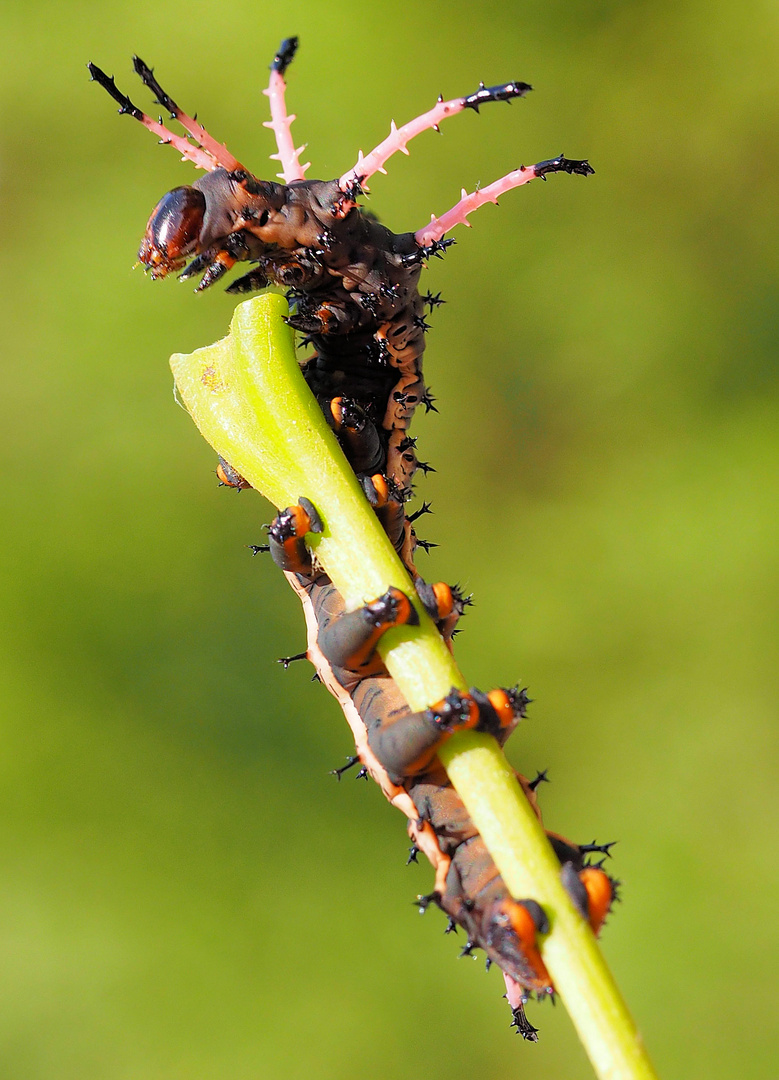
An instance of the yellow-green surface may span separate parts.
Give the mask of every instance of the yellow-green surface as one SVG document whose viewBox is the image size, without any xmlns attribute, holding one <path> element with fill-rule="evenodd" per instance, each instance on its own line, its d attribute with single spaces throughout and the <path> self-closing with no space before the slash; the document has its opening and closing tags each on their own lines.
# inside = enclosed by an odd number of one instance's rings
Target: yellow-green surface
<svg viewBox="0 0 779 1080">
<path fill-rule="evenodd" d="M 420 450 L 439 470 L 419 486 L 435 502 L 429 574 L 463 581 L 477 598 L 457 658 L 477 685 L 524 680 L 537 702 L 509 748 L 516 766 L 552 770 L 543 801 L 548 824 L 578 838 L 620 839 L 614 861 L 626 898 L 604 934 L 604 948 L 664 1078 L 775 1077 L 776 916 L 777 476 L 776 17 L 769 5 L 505 4 L 479 13 L 470 3 L 368 4 L 353 12 L 294 0 L 276 8 L 251 4 L 12 4 L 1 16 L 4 387 L 1 425 L 6 447 L 3 686 L 2 1074 L 13 1080 L 292 1078 L 419 1075 L 582 1080 L 591 1074 L 563 1011 L 536 1010 L 543 1042 L 527 1047 L 508 1034 L 498 977 L 460 960 L 435 911 L 420 920 L 407 900 L 431 884 L 427 868 L 405 867 L 402 823 L 373 790 L 325 775 L 349 751 L 344 723 L 303 669 L 284 674 L 271 660 L 303 646 L 298 608 L 282 580 L 245 551 L 271 513 L 250 495 L 215 490 L 210 455 L 172 400 L 167 358 L 222 336 L 234 303 L 129 273 L 145 218 L 163 191 L 195 175 L 86 81 L 89 58 L 132 85 L 129 54 L 139 51 L 173 93 L 260 173 L 271 146 L 260 88 L 278 39 L 298 32 L 302 50 L 290 75 L 297 136 L 326 177 L 436 97 L 511 77 L 536 85 L 528 100 L 452 120 L 441 137 L 426 135 L 375 182 L 371 207 L 395 230 L 417 227 L 476 182 L 561 151 L 593 160 L 595 178 L 553 177 L 485 207 L 426 281 L 449 301 L 434 317 L 425 370 L 443 412 L 416 421 Z M 488 543 L 498 499 L 500 546 Z"/>
</svg>

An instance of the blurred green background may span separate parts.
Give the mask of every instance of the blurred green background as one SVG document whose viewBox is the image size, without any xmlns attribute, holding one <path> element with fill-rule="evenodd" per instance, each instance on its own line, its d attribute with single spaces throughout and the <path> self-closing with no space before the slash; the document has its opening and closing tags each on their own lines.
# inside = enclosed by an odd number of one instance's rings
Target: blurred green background
<svg viewBox="0 0 779 1080">
<path fill-rule="evenodd" d="M 260 175 L 272 175 L 263 85 L 280 38 L 301 36 L 288 94 L 298 141 L 308 142 L 313 176 L 334 177 L 399 122 L 484 80 L 527 79 L 537 88 L 527 100 L 451 120 L 441 137 L 424 135 L 374 183 L 370 207 L 397 232 L 416 228 L 475 184 L 559 152 L 592 159 L 598 175 L 533 184 L 482 210 L 424 282 L 448 301 L 435 315 L 425 365 L 442 413 L 416 419 L 421 454 L 439 469 L 417 488 L 437 510 L 423 534 L 441 545 L 420 565 L 428 575 L 462 582 L 477 597 L 457 654 L 473 684 L 527 683 L 536 702 L 509 749 L 519 769 L 550 768 L 543 800 L 547 825 L 579 839 L 620 840 L 613 863 L 625 896 L 602 944 L 664 1078 L 776 1077 L 777 865 L 776 854 L 777 688 L 777 201 L 779 90 L 777 13 L 767 4 L 641 3 L 365 4 L 168 2 L 35 2 L 5 8 L 1 33 L 4 364 L 3 692 L 0 1073 L 5 1080 L 178 1080 L 530 1076 L 574 1080 L 592 1075 L 562 1008 L 532 1011 L 543 1041 L 525 1046 L 509 1031 L 500 975 L 461 959 L 437 912 L 420 919 L 408 901 L 431 886 L 429 867 L 406 867 L 404 822 L 371 787 L 327 775 L 351 749 L 345 723 L 303 664 L 285 674 L 273 660 L 304 645 L 298 605 L 274 568 L 248 554 L 271 510 L 256 495 L 216 489 L 212 454 L 173 399 L 167 358 L 222 336 L 234 304 L 224 293 L 152 282 L 130 269 L 147 216 L 161 194 L 196 175 L 88 82 L 85 62 L 95 60 L 148 108 L 129 61 L 134 50 L 156 67 L 162 84 Z"/>
</svg>

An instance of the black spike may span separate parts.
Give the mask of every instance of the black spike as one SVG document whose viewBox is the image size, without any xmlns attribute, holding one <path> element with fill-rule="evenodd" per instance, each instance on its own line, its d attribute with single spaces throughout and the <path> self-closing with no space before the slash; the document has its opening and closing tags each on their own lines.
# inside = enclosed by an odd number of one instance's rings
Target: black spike
<svg viewBox="0 0 779 1080">
<path fill-rule="evenodd" d="M 456 935 L 458 932 L 458 928 L 454 920 L 450 916 L 448 919 L 447 925 L 444 931 L 445 934 L 455 933 Z"/>
<path fill-rule="evenodd" d="M 485 959 L 485 972 L 489 972 L 493 962 L 489 956 L 488 955 Z"/>
<path fill-rule="evenodd" d="M 389 359 L 389 348 L 385 339 L 383 338 L 375 338 L 366 345 L 366 354 L 368 361 L 382 367 L 387 366 Z"/>
<path fill-rule="evenodd" d="M 360 759 L 358 755 L 354 755 L 347 758 L 347 762 L 344 766 L 331 770 L 330 771 L 330 775 L 335 775 L 339 783 L 342 775 L 357 764 Z"/>
<path fill-rule="evenodd" d="M 401 298 L 402 291 L 398 285 L 394 284 L 389 285 L 385 283 L 381 283 L 379 286 L 379 294 L 382 299 L 388 299 L 392 300 Z"/>
<path fill-rule="evenodd" d="M 401 265 L 405 268 L 419 265 L 433 257 L 442 258 L 446 250 L 457 241 L 453 238 L 448 239 L 434 240 L 431 244 L 419 246 L 416 251 L 401 257 Z"/>
<path fill-rule="evenodd" d="M 429 552 L 431 548 L 435 548 L 439 546 L 437 543 L 423 540 L 416 538 L 416 545 L 421 548 L 426 552 Z"/>
<path fill-rule="evenodd" d="M 265 553 L 270 551 L 270 545 L 247 545 L 252 552 L 253 556 L 261 553 Z"/>
<path fill-rule="evenodd" d="M 512 703 L 513 707 L 520 717 L 524 718 L 527 714 L 527 707 L 534 701 L 528 697 L 526 686 L 520 689 L 517 683 L 512 689 L 504 688 Z"/>
<path fill-rule="evenodd" d="M 542 782 L 550 783 L 547 773 L 547 769 L 538 772 L 536 776 L 528 785 L 531 791 L 535 791 Z"/>
<path fill-rule="evenodd" d="M 431 313 L 436 308 L 446 303 L 446 301 L 441 298 L 441 293 L 433 294 L 429 291 L 421 298 L 424 304 L 428 305 L 429 309 Z"/>
<path fill-rule="evenodd" d="M 368 772 L 367 767 L 363 766 L 358 772 L 355 777 L 356 780 L 363 779 L 367 781 L 368 777 Z"/>
<path fill-rule="evenodd" d="M 600 853 L 607 857 L 611 857 L 610 849 L 618 842 L 614 841 L 604 844 L 597 844 L 594 839 L 593 842 L 589 844 L 584 844 L 578 845 L 582 854 Z"/>
<path fill-rule="evenodd" d="M 461 950 L 457 959 L 472 955 L 477 947 L 477 943 L 473 941 L 469 938 Z"/>
<path fill-rule="evenodd" d="M 412 523 L 425 514 L 429 514 L 433 513 L 430 503 L 424 501 L 421 507 L 413 513 L 407 516 L 407 520 Z"/>
<path fill-rule="evenodd" d="M 420 850 L 418 846 L 413 842 L 411 846 L 410 845 L 408 856 L 406 861 L 406 865 L 413 863 L 418 863 L 418 855 Z"/>
<path fill-rule="evenodd" d="M 297 654 L 285 657 L 278 658 L 276 662 L 282 665 L 286 671 L 293 662 L 306 659 L 307 657 L 307 652 L 302 652 Z"/>
<path fill-rule="evenodd" d="M 437 903 L 440 899 L 440 893 L 435 891 L 424 895 L 419 895 L 414 903 L 419 909 L 420 914 L 424 914 L 431 903 Z"/>
<path fill-rule="evenodd" d="M 346 201 L 355 202 L 361 195 L 365 194 L 365 190 L 362 186 L 365 176 L 355 176 L 348 185 L 347 187 L 343 189 L 342 194 Z"/>
<path fill-rule="evenodd" d="M 426 475 L 431 472 L 435 472 L 438 471 L 427 462 L 419 461 L 417 463 L 418 468 Z"/>
</svg>

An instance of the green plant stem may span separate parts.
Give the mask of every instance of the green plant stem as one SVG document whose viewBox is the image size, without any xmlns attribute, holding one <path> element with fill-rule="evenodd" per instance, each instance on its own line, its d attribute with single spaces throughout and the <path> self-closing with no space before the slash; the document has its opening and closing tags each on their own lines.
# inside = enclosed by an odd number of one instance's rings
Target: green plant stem
<svg viewBox="0 0 779 1080">
<path fill-rule="evenodd" d="M 296 362 L 292 332 L 283 320 L 288 311 L 285 299 L 270 293 L 238 305 L 227 339 L 189 354 L 176 354 L 170 359 L 179 394 L 208 443 L 279 509 L 296 503 L 302 495 L 314 502 L 324 522 L 324 533 L 311 539 L 319 560 L 350 608 L 382 594 L 392 584 L 411 594 L 410 578 L 371 510 Z M 550 918 L 550 933 L 541 944 L 542 955 L 596 1071 L 601 1080 L 653 1080 L 655 1076 L 640 1039 L 589 928 L 573 906 L 560 881 L 559 864 L 502 751 L 492 738 L 468 732 L 453 736 L 439 754 L 513 896 L 538 900 Z M 452 686 L 468 686 L 430 619 L 418 604 L 421 626 L 390 631 L 382 640 L 381 655 L 412 709 L 418 710 L 442 698 Z"/>
</svg>

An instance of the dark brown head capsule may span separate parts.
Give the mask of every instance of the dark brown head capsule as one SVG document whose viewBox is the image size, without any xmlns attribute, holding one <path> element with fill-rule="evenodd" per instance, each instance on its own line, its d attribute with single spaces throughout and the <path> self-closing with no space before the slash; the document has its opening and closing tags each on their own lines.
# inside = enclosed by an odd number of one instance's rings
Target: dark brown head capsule
<svg viewBox="0 0 779 1080">
<path fill-rule="evenodd" d="M 200 190 L 191 186 L 180 186 L 170 191 L 160 200 L 150 218 L 138 253 L 140 262 L 150 271 L 153 278 L 161 278 L 173 271 L 182 269 L 190 256 L 195 253 L 204 223 L 206 207 L 206 198 Z"/>
</svg>

